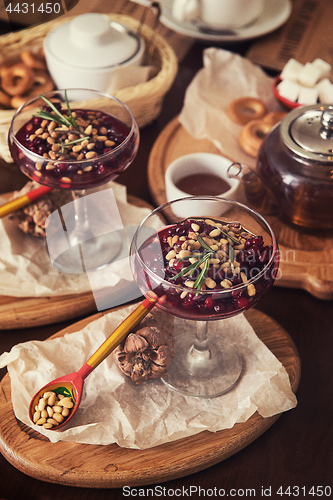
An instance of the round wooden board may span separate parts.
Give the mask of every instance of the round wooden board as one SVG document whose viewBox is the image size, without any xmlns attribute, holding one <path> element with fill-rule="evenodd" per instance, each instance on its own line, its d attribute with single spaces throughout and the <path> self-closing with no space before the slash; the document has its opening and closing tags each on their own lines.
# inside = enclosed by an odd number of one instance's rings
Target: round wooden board
<svg viewBox="0 0 333 500">
<path fill-rule="evenodd" d="M 0 305 L 1 327 L 4 330 L 33 327 L 52 324 L 73 319 L 96 311 L 96 305 L 92 291 L 88 291 L 83 293 L 58 296 L 42 297 L 24 297 L 0 296 Z M 129 203 L 138 207 L 145 207 L 152 210 L 154 208 L 146 202 L 136 197 L 129 195 L 128 200 Z"/>
<path fill-rule="evenodd" d="M 280 221 L 277 217 L 266 216 L 276 235 L 280 250 L 280 269 L 278 278 L 274 284 L 281 286 L 304 289 L 319 299 L 329 300 L 333 299 L 333 234 L 328 232 L 317 234 L 312 234 L 304 230 L 289 226 Z M 205 152 L 221 154 L 209 140 L 196 140 L 182 127 L 177 116 L 164 128 L 155 142 L 150 155 L 148 165 L 148 179 L 151 195 L 157 206 L 167 203 L 165 188 L 165 173 L 168 166 L 174 160 L 183 155 L 196 152 Z"/>
<path fill-rule="evenodd" d="M 145 450 L 137 450 L 122 448 L 115 444 L 107 445 L 88 445 L 71 442 L 50 443 L 45 437 L 19 421 L 15 417 L 11 400 L 10 379 L 8 373 L 0 382 L 0 451 L 11 464 L 24 473 L 40 480 L 74 486 L 97 488 L 119 488 L 125 485 L 134 486 L 154 484 L 188 475 L 204 469 L 229 457 L 248 445 L 268 429 L 278 418 L 281 414 L 268 418 L 263 418 L 257 412 L 245 422 L 237 424 L 232 428 L 213 433 L 205 431 L 193 436 Z M 248 310 L 246 316 L 259 337 L 281 362 L 288 373 L 293 391 L 296 392 L 300 381 L 300 359 L 293 341 L 282 327 L 266 315 L 256 310 Z M 73 332 L 83 328 L 87 324 L 106 313 L 99 313 L 83 320 L 60 332 L 55 336 L 62 336 L 66 332 Z"/>
</svg>

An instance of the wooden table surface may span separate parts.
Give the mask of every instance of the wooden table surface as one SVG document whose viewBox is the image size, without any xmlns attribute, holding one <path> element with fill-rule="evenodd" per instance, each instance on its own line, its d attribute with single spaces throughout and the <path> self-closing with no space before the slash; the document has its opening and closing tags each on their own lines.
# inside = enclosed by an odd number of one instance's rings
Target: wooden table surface
<svg viewBox="0 0 333 500">
<path fill-rule="evenodd" d="M 94 500 L 121 499 L 127 497 L 167 498 L 174 495 L 180 498 L 225 497 L 290 498 L 297 496 L 301 498 L 331 497 L 333 490 L 333 399 L 332 395 L 333 313 L 332 301 L 318 300 L 305 291 L 289 288 L 274 287 L 257 307 L 279 323 L 290 335 L 299 350 L 302 366 L 301 382 L 297 393 L 298 403 L 296 408 L 282 415 L 276 423 L 250 445 L 222 462 L 202 471 L 179 479 L 130 490 L 116 489 L 91 489 L 58 485 L 36 480 L 17 470 L 0 455 L 0 499 L 11 500 Z M 118 178 L 118 182 L 126 185 L 130 194 L 151 202 L 147 181 L 147 164 L 150 151 L 158 135 L 172 118 L 178 114 L 182 107 L 185 90 L 202 63 L 202 51 L 205 47 L 205 43 L 196 43 L 170 32 L 162 26 L 161 30 L 176 47 L 181 46 L 179 71 L 173 86 L 165 98 L 161 115 L 150 125 L 141 131 L 141 141 L 138 154 L 130 168 Z M 0 331 L 0 353 L 10 350 L 15 344 L 33 339 L 43 340 L 73 322 L 62 323 L 30 329 Z M 20 187 L 26 180 L 19 173 L 14 177 L 4 165 L 0 167 L 0 192 Z M 128 7 L 134 15 L 140 15 L 140 10 L 130 2 L 108 1 L 108 11 L 119 12 L 123 3 L 123 13 Z M 240 44 L 228 49 L 244 54 L 249 45 Z M 106 2 L 92 1 L 88 5 L 104 7 L 98 10 L 104 11 Z M 9 29 L 3 22 L 0 27 L 4 34 Z M 2 378 L 7 372 L 4 368 L 0 373 Z"/>
</svg>

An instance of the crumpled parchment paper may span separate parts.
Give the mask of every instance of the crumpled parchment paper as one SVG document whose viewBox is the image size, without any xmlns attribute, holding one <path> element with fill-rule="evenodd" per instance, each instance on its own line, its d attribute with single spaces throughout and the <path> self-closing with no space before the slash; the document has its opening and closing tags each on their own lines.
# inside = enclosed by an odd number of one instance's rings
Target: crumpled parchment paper
<svg viewBox="0 0 333 500">
<path fill-rule="evenodd" d="M 170 389 L 160 380 L 152 380 L 137 386 L 121 374 L 111 353 L 85 380 L 82 400 L 77 413 L 61 433 L 33 426 L 52 441 L 74 441 L 80 443 L 104 445 L 114 443 L 127 448 L 145 449 L 207 430 L 213 432 L 232 427 L 235 423 L 247 421 L 256 411 L 265 418 L 294 408 L 298 402 L 291 389 L 288 375 L 283 366 L 257 336 L 243 314 L 226 320 L 210 322 L 209 332 L 216 331 L 225 336 L 226 341 L 236 347 L 244 360 L 245 371 L 238 385 L 225 395 L 210 399 L 186 397 Z M 30 341 L 14 346 L 9 353 L 3 353 L 0 357 L 0 367 L 7 366 L 11 381 L 11 395 L 16 417 L 29 426 L 28 409 L 31 398 L 40 387 L 57 377 L 79 369 L 135 306 L 127 306 L 110 312 L 86 326 L 80 331 L 45 341 Z M 153 314 L 167 314 L 155 309 Z"/>
<path fill-rule="evenodd" d="M 7 216 L 0 220 L 0 295 L 20 297 L 39 297 L 83 293 L 91 290 L 91 285 L 86 273 L 76 274 L 70 274 L 62 273 L 53 268 L 50 260 L 46 241 L 24 234 Z M 143 218 L 150 212 L 150 208 L 133 206 L 127 202 L 126 187 L 112 181 L 101 188 L 112 188 L 124 227 L 134 227 L 140 224 Z M 107 279 L 109 288 L 117 286 L 117 288 L 125 284 L 133 284 L 133 278 L 127 258 L 115 262 L 108 267 Z"/>
<path fill-rule="evenodd" d="M 268 111 L 283 111 L 282 107 L 275 98 L 272 91 L 273 79 L 265 74 L 261 68 L 239 55 L 223 49 L 211 47 L 203 51 L 203 68 L 199 70 L 186 90 L 183 108 L 179 116 L 179 120 L 188 133 L 197 139 L 208 139 L 227 157 L 235 161 L 255 167 L 256 160 L 243 152 L 238 143 L 238 136 L 243 126 L 234 123 L 227 114 L 227 109 L 230 103 L 237 98 L 249 96 L 259 98 L 266 104 Z"/>
</svg>

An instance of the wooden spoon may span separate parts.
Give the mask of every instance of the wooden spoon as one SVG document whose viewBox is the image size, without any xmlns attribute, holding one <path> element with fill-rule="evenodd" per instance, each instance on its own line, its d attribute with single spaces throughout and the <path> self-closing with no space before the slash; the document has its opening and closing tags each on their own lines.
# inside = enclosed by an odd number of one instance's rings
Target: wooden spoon
<svg viewBox="0 0 333 500">
<path fill-rule="evenodd" d="M 113 351 L 125 338 L 142 319 L 150 312 L 157 302 L 162 304 L 165 300 L 165 295 L 159 298 L 154 292 L 150 291 L 147 298 L 122 322 L 88 360 L 78 371 L 58 378 L 50 382 L 40 389 L 33 397 L 30 403 L 29 410 L 30 419 L 34 423 L 34 417 L 35 409 L 44 394 L 51 391 L 62 394 L 71 398 L 74 405 L 68 417 L 65 418 L 63 422 L 58 425 L 51 428 L 50 430 L 60 430 L 71 419 L 78 409 L 83 389 L 84 379 Z"/>
</svg>

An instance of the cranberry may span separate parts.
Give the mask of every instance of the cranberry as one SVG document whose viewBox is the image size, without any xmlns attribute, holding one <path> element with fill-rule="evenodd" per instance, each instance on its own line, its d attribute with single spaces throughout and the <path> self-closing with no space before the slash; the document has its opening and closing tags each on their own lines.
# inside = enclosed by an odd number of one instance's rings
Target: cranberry
<svg viewBox="0 0 333 500">
<path fill-rule="evenodd" d="M 239 308 L 244 309 L 248 307 L 248 299 L 247 299 L 244 297 L 239 297 L 241 298 L 237 299 L 237 304 Z"/>
<path fill-rule="evenodd" d="M 65 163 L 60 163 L 56 165 L 55 170 L 57 174 L 62 174 L 66 173 L 67 169 L 67 167 Z"/>
<path fill-rule="evenodd" d="M 99 165 L 97 169 L 97 174 L 99 175 L 103 175 L 105 173 L 105 169 L 104 165 Z"/>
<path fill-rule="evenodd" d="M 175 229 L 175 233 L 179 236 L 182 236 L 186 234 L 186 228 L 183 226 L 179 226 Z"/>
<path fill-rule="evenodd" d="M 40 144 L 37 149 L 38 154 L 42 156 L 45 152 L 46 154 L 47 149 L 45 145 L 44 144 Z"/>
<path fill-rule="evenodd" d="M 103 150 L 104 146 L 104 145 L 103 141 L 99 141 L 99 140 L 95 142 L 95 147 L 96 153 L 97 151 L 100 155 Z"/>
<path fill-rule="evenodd" d="M 246 263 L 250 266 L 254 266 L 259 259 L 260 255 L 260 249 L 258 246 L 254 245 L 253 245 L 246 250 Z"/>
<path fill-rule="evenodd" d="M 212 309 L 214 306 L 214 302 L 213 298 L 209 296 L 205 299 L 204 304 L 207 309 Z"/>
<path fill-rule="evenodd" d="M 32 120 L 33 125 L 38 126 L 41 124 L 42 120 L 42 118 L 38 117 L 33 117 Z"/>
<path fill-rule="evenodd" d="M 258 259 L 261 264 L 265 265 L 268 263 L 272 253 L 272 246 L 268 245 L 265 247 L 264 247 Z"/>
<path fill-rule="evenodd" d="M 177 260 L 179 261 L 175 261 L 173 265 L 174 269 L 177 269 L 175 270 L 180 271 L 184 266 L 185 268 L 185 265 L 183 261 Z"/>
<path fill-rule="evenodd" d="M 263 246 L 263 240 L 262 236 L 258 236 L 251 238 L 252 242 L 252 245 L 255 246 L 259 246 L 259 247 Z"/>
<path fill-rule="evenodd" d="M 226 308 L 225 305 L 221 302 L 220 302 L 214 305 L 214 311 L 218 314 L 220 314 L 224 312 Z"/>
<path fill-rule="evenodd" d="M 238 300 L 238 299 L 242 297 L 243 294 L 243 290 L 241 289 L 236 289 L 232 290 L 231 294 L 233 298 Z"/>
</svg>

